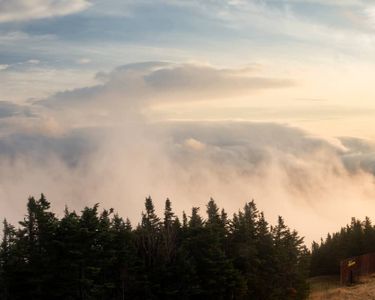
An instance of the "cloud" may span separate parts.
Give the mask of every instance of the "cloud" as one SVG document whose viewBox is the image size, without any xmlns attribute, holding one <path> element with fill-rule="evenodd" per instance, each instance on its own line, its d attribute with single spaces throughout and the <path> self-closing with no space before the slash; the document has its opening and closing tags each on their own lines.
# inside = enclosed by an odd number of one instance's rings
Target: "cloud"
<svg viewBox="0 0 375 300">
<path fill-rule="evenodd" d="M 0 64 L 0 71 L 5 70 L 10 66 L 6 64 Z"/>
<path fill-rule="evenodd" d="M 206 66 L 185 65 L 183 66 L 178 66 L 171 69 L 166 68 L 157 70 L 144 76 L 145 83 L 153 89 L 157 90 L 180 91 L 184 92 L 197 90 L 203 94 L 212 94 L 213 90 L 215 91 L 215 95 L 222 93 L 228 94 L 237 91 L 245 91 L 260 90 L 270 88 L 285 87 L 292 86 L 291 80 L 266 78 L 259 77 L 252 75 L 242 74 L 233 70 L 217 69 Z"/>
<path fill-rule="evenodd" d="M 188 64 L 176 64 L 161 62 L 146 62 L 122 66 L 109 73 L 99 73 L 96 77 L 104 83 L 93 87 L 73 90 L 59 93 L 47 99 L 42 100 L 37 103 L 51 108 L 68 109 L 84 106 L 88 109 L 98 108 L 106 110 L 110 106 L 125 110 L 133 107 L 148 106 L 152 103 L 158 103 L 211 100 L 226 97 L 235 97 L 239 94 L 250 94 L 269 89 L 284 88 L 292 86 L 294 82 L 288 79 L 260 77 L 255 74 L 249 73 L 249 69 L 221 69 L 206 65 Z"/>
<path fill-rule="evenodd" d="M 49 135 L 40 131 L 38 132 L 18 132 L 3 136 L 0 142 L 0 155 L 2 161 L 22 159 L 25 158 L 34 164 L 44 168 L 54 159 L 59 161 L 68 168 L 72 168 L 80 164 L 81 168 L 84 164 L 86 159 L 90 158 L 90 154 L 97 145 L 93 145 L 90 138 L 92 134 L 87 130 L 73 130 L 65 135 Z"/>
<path fill-rule="evenodd" d="M 366 23 L 373 28 L 375 27 L 375 7 L 372 3 L 372 5 L 368 6 L 364 9 L 362 16 L 361 14 L 362 19 L 357 22 L 364 22 Z"/>
<path fill-rule="evenodd" d="M 91 59 L 87 58 L 81 58 L 76 61 L 78 64 L 87 64 L 91 63 Z"/>
<path fill-rule="evenodd" d="M 20 103 L 24 102 L 32 97 L 38 99 L 50 96 L 63 89 L 70 89 L 84 85 L 93 85 L 98 83 L 93 77 L 93 72 L 89 70 L 85 71 L 69 68 L 53 68 L 43 61 L 40 61 L 38 64 L 34 58 L 32 62 L 25 60 L 21 62 L 10 64 L 2 70 L 0 69 L 0 80 L 2 84 L 0 86 L 0 94 L 3 99 L 8 99 L 15 102 Z"/>
<path fill-rule="evenodd" d="M 145 195 L 152 194 L 159 211 L 166 197 L 171 197 L 177 213 L 192 206 L 202 206 L 212 196 L 231 213 L 241 207 L 245 201 L 254 198 L 270 219 L 276 220 L 278 214 L 285 216 L 289 223 L 308 236 L 308 240 L 318 239 L 323 232 L 336 229 L 337 222 L 344 223 L 353 215 L 364 215 L 375 206 L 370 200 L 375 196 L 373 176 L 365 167 L 349 168 L 346 164 L 347 156 L 356 148 L 339 143 L 334 144 L 324 139 L 310 136 L 306 131 L 280 124 L 228 122 L 205 123 L 175 122 L 149 123 L 142 122 L 134 124 L 124 124 L 120 127 L 104 127 L 70 129 L 53 134 L 47 134 L 37 131 L 26 133 L 22 130 L 2 137 L 0 141 L 0 196 L 4 199 L 13 199 L 13 202 L 2 202 L 0 206 L 8 217 L 19 216 L 16 212 L 23 212 L 25 195 L 45 192 L 53 202 L 55 210 L 61 211 L 66 203 L 73 209 L 99 202 L 104 206 L 112 206 L 135 221 L 139 217 Z"/>
<path fill-rule="evenodd" d="M 206 65 L 176 64 L 161 62 L 146 62 L 122 66 L 111 72 L 98 74 L 97 78 L 101 83 L 94 86 L 61 92 L 42 100 L 32 102 L 27 108 L 33 112 L 31 116 L 23 112 L 25 107 L 5 102 L 0 104 L 0 193 L 0 199 L 10 199 L 0 202 L 0 208 L 12 221 L 23 215 L 24 200 L 27 195 L 45 192 L 52 202 L 54 209 L 61 212 L 65 204 L 75 209 L 98 202 L 107 207 L 113 207 L 136 222 L 142 208 L 144 196 L 152 194 L 158 209 L 162 209 L 165 198 L 170 196 L 178 213 L 193 206 L 202 206 L 212 196 L 231 214 L 253 197 L 271 220 L 276 220 L 278 214 L 285 216 L 289 224 L 311 239 L 317 239 L 328 230 L 337 230 L 337 224 L 345 224 L 351 216 L 362 216 L 375 208 L 375 196 L 372 154 L 374 147 L 370 141 L 347 138 L 326 139 L 294 127 L 273 122 L 207 122 L 155 121 L 145 112 L 154 105 L 173 102 L 182 103 L 205 100 L 213 102 L 224 97 L 236 102 L 236 96 L 291 86 L 293 82 L 285 79 L 261 78 L 254 69 L 222 69 Z"/>
<path fill-rule="evenodd" d="M 343 157 L 343 161 L 345 165 L 348 169 L 352 171 L 365 170 L 365 171 L 375 175 L 375 145 L 374 141 L 357 138 L 351 137 L 341 137 L 340 139 L 342 143 L 348 150 Z"/>
<path fill-rule="evenodd" d="M 40 60 L 35 59 L 31 59 L 26 62 L 33 65 L 35 65 L 40 63 Z"/>
<path fill-rule="evenodd" d="M 29 107 L 21 105 L 18 105 L 12 102 L 8 101 L 0 101 L 0 119 L 5 118 L 7 118 L 17 116 L 21 116 L 28 117 L 32 116 L 32 113 Z"/>
<path fill-rule="evenodd" d="M 66 0 L 62 1 L 50 0 L 2 0 L 0 3 L 0 22 L 9 22 L 26 21 L 34 19 L 39 19 L 52 17 L 57 16 L 62 16 L 67 15 L 81 11 L 89 7 L 90 3 L 85 0 Z"/>
</svg>

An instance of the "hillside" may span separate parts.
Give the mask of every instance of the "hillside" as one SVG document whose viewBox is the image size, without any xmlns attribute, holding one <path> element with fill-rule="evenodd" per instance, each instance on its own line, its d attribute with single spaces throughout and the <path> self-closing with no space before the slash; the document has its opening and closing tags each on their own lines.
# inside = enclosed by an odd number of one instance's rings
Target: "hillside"
<svg viewBox="0 0 375 300">
<path fill-rule="evenodd" d="M 373 274 L 371 277 L 362 280 L 362 282 L 355 285 L 346 287 L 346 286 L 340 286 L 338 277 L 332 276 L 325 276 L 315 277 L 310 280 L 310 285 L 311 291 L 310 295 L 308 299 L 312 300 L 364 300 L 375 299 L 375 277 Z"/>
</svg>

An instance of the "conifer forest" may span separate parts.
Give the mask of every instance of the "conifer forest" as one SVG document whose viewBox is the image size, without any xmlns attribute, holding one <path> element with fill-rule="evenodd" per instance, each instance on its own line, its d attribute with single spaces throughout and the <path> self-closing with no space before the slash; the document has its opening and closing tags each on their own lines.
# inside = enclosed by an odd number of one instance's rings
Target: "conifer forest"
<svg viewBox="0 0 375 300">
<path fill-rule="evenodd" d="M 287 226 L 280 216 L 275 226 L 270 226 L 252 200 L 230 218 L 224 210 L 219 208 L 212 198 L 203 210 L 194 206 L 188 214 L 183 211 L 182 218 L 178 218 L 173 211 L 171 201 L 166 199 L 163 216 L 157 216 L 151 197 L 146 198 L 144 211 L 138 224 L 133 225 L 110 209 L 103 209 L 97 204 L 92 207 L 86 207 L 80 212 L 72 211 L 67 208 L 60 219 L 50 209 L 50 205 L 43 193 L 39 199 L 30 197 L 27 202 L 27 211 L 23 220 L 16 225 L 11 224 L 4 220 L 0 257 L 0 298 L 5 300 L 22 299 L 262 299 L 305 299 L 308 294 L 308 283 L 310 253 L 298 233 Z"/>
</svg>

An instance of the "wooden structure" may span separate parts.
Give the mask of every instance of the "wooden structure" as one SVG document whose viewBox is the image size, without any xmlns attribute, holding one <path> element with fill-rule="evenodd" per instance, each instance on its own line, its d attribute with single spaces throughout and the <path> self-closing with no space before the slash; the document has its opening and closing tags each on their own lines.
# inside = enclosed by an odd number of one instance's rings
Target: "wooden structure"
<svg viewBox="0 0 375 300">
<path fill-rule="evenodd" d="M 341 284 L 349 285 L 359 281 L 361 277 L 375 273 L 375 253 L 370 253 L 359 256 L 348 258 L 340 262 L 340 278 Z"/>
</svg>

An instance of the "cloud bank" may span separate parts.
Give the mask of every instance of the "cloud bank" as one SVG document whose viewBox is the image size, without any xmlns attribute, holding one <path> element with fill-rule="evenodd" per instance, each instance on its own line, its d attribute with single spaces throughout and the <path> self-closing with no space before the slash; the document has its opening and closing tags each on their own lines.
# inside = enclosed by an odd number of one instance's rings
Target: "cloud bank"
<svg viewBox="0 0 375 300">
<path fill-rule="evenodd" d="M 345 224 L 351 216 L 363 216 L 375 208 L 374 170 L 375 162 L 375 143 L 353 137 L 343 137 L 327 140 L 286 124 L 267 122 L 197 122 L 153 120 L 149 113 L 150 107 L 163 103 L 214 101 L 222 98 L 235 100 L 238 94 L 254 94 L 287 87 L 295 83 L 287 79 L 259 77 L 253 69 L 220 69 L 203 65 L 172 64 L 161 62 L 149 62 L 122 66 L 109 73 L 97 75 L 102 84 L 58 93 L 48 98 L 33 102 L 29 105 L 17 105 L 4 101 L 0 103 L 0 199 L 0 210 L 5 216 L 17 219 L 23 214 L 25 199 L 28 194 L 46 193 L 56 209 L 62 211 L 65 204 L 73 208 L 100 202 L 106 207 L 112 206 L 134 221 L 138 219 L 145 195 L 152 195 L 160 211 L 166 197 L 170 197 L 177 213 L 194 206 L 203 206 L 211 196 L 232 213 L 253 197 L 271 220 L 279 214 L 285 216 L 289 224 L 311 239 L 317 239 L 327 231 L 336 230 L 338 225 Z"/>
</svg>

